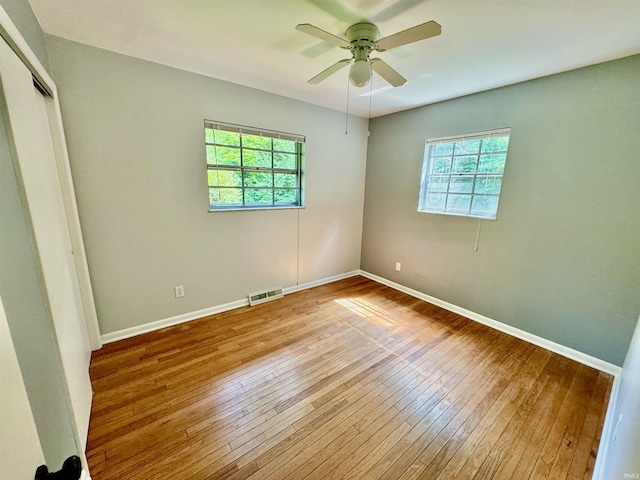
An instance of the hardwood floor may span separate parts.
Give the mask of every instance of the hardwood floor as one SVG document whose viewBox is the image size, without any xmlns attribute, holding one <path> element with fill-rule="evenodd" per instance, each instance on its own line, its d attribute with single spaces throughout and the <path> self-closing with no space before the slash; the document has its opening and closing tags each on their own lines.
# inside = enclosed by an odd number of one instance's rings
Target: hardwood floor
<svg viewBox="0 0 640 480">
<path fill-rule="evenodd" d="M 92 357 L 91 376 L 95 393 L 87 451 L 93 479 L 319 479 L 544 479 L 590 479 L 612 383 L 610 376 L 359 276 L 291 295 L 263 305 L 242 308 L 107 345 Z"/>
</svg>

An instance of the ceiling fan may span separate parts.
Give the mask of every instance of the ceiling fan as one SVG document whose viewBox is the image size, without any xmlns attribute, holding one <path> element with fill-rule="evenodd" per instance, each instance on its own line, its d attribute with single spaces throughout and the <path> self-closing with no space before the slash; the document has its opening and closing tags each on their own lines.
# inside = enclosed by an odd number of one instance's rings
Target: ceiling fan
<svg viewBox="0 0 640 480">
<path fill-rule="evenodd" d="M 367 22 L 356 23 L 348 28 L 345 33 L 346 39 L 339 37 L 310 24 L 300 24 L 296 26 L 297 30 L 347 50 L 351 50 L 352 57 L 337 62 L 309 80 L 309 84 L 317 84 L 347 65 L 351 64 L 349 79 L 352 84 L 357 87 L 363 87 L 369 83 L 373 70 L 394 87 L 398 87 L 404 84 L 407 80 L 380 58 L 369 58 L 372 51 L 382 52 L 425 39 L 440 35 L 441 27 L 436 21 L 430 21 L 378 40 L 379 30 L 375 25 Z"/>
</svg>

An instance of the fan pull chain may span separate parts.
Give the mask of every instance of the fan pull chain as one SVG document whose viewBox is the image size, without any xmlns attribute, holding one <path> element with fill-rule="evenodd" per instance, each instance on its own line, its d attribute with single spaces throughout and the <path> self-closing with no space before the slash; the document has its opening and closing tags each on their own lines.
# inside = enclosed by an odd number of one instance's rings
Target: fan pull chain
<svg viewBox="0 0 640 480">
<path fill-rule="evenodd" d="M 368 120 L 372 119 L 371 118 L 372 97 L 373 77 L 373 72 L 372 70 L 369 84 L 370 84 L 369 103 Z"/>
<path fill-rule="evenodd" d="M 348 135 L 348 125 L 349 105 L 349 101 L 350 83 L 348 77 L 347 80 L 347 98 L 346 109 L 345 128 L 345 135 Z"/>
</svg>

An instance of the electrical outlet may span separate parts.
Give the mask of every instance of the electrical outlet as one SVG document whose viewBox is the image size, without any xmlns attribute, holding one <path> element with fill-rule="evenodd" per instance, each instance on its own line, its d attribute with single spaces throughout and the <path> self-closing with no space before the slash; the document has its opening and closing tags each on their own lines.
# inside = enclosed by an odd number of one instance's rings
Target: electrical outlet
<svg viewBox="0 0 640 480">
<path fill-rule="evenodd" d="M 175 297 L 177 298 L 184 297 L 184 287 L 182 286 L 175 286 L 174 291 L 175 289 Z"/>
<path fill-rule="evenodd" d="M 400 262 L 396 262 L 395 269 L 397 271 L 401 271 L 401 264 Z"/>
</svg>

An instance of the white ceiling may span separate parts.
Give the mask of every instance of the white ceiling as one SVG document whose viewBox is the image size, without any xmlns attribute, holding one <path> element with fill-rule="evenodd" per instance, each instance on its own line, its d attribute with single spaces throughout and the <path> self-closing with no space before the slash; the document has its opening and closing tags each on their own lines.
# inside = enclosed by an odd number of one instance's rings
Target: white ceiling
<svg viewBox="0 0 640 480">
<path fill-rule="evenodd" d="M 346 108 L 348 67 L 318 85 L 308 85 L 306 81 L 338 60 L 350 57 L 347 52 L 295 30 L 297 23 L 309 23 L 341 36 L 349 25 L 361 21 L 370 21 L 378 25 L 381 38 L 432 19 L 442 24 L 442 35 L 375 55 L 381 57 L 409 80 L 403 87 L 393 88 L 374 76 L 371 96 L 369 86 L 350 90 L 349 111 L 362 116 L 377 116 L 526 80 L 640 53 L 640 0 L 228 0 L 29 0 L 45 32 L 90 45 L 342 111 Z"/>
</svg>

